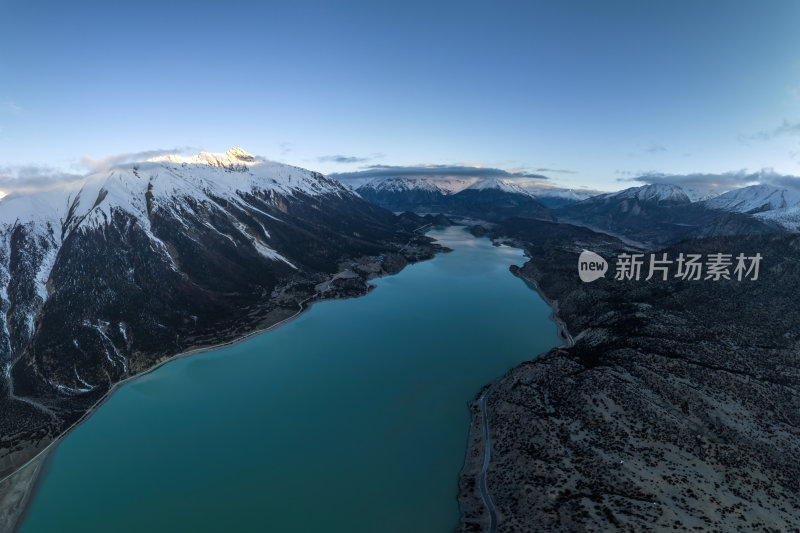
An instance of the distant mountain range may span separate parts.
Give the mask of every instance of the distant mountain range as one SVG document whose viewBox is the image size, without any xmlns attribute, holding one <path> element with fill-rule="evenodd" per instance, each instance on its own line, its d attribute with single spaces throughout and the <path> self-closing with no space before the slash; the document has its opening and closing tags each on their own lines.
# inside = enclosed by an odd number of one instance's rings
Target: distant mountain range
<svg viewBox="0 0 800 533">
<path fill-rule="evenodd" d="M 472 180 L 468 183 L 428 179 L 406 178 L 387 178 L 370 182 L 358 188 L 356 192 L 364 198 L 380 206 L 393 211 L 411 211 L 429 213 L 444 213 L 450 215 L 466 217 L 476 217 L 487 220 L 500 220 L 511 216 L 550 219 L 551 217 L 546 207 L 521 188 L 506 181 L 495 178 Z"/>
<path fill-rule="evenodd" d="M 441 178 L 419 177 L 377 178 L 358 187 L 357 192 L 367 200 L 393 211 L 409 211 L 432 213 L 446 213 L 451 215 L 480 218 L 486 220 L 499 220 L 512 216 L 525 216 L 533 218 L 550 219 L 547 209 L 556 207 L 591 197 L 595 191 L 584 191 L 534 184 L 529 180 L 520 185 L 511 179 L 495 178 Z"/>
<path fill-rule="evenodd" d="M 598 196 L 553 210 L 552 214 L 556 220 L 588 227 L 647 245 L 660 245 L 688 238 L 733 235 L 782 233 L 787 229 L 772 220 L 759 218 L 733 210 L 717 208 L 705 202 L 692 202 L 688 196 L 679 186 L 658 184 L 638 187 Z"/>
<path fill-rule="evenodd" d="M 390 210 L 455 215 L 497 222 L 515 216 L 547 220 L 556 220 L 585 226 L 647 244 L 661 244 L 691 237 L 776 233 L 800 230 L 800 193 L 790 189 L 763 184 L 736 189 L 712 198 L 701 196 L 678 185 L 651 184 L 598 195 L 588 191 L 550 187 L 545 184 L 523 187 L 508 179 L 490 178 L 454 179 L 399 177 L 377 179 L 358 187 L 357 192 L 364 198 Z"/>
</svg>

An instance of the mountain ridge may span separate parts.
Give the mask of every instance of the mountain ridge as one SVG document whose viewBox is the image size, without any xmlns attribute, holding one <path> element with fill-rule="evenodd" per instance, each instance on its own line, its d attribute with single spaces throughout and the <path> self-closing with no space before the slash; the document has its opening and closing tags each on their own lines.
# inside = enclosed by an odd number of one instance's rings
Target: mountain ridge
<svg viewBox="0 0 800 533">
<path fill-rule="evenodd" d="M 472 178 L 468 179 L 416 178 L 398 177 L 396 178 L 379 178 L 358 187 L 355 191 L 364 198 L 380 206 L 393 211 L 409 211 L 488 219 L 499 219 L 509 216 L 531 216 L 537 218 L 550 218 L 548 210 L 527 191 L 506 179 L 500 178 Z"/>
<path fill-rule="evenodd" d="M 772 220 L 754 217 L 749 214 L 710 207 L 707 202 L 692 200 L 679 185 L 650 184 L 597 196 L 551 210 L 555 219 L 562 222 L 581 225 L 641 243 L 660 245 L 693 237 L 706 237 L 745 234 L 765 234 L 786 232 L 787 228 Z"/>
<path fill-rule="evenodd" d="M 766 184 L 757 184 L 729 191 L 705 202 L 706 206 L 717 209 L 733 212 L 750 214 L 758 218 L 778 223 L 791 230 L 796 231 L 800 230 L 800 190 Z"/>
</svg>

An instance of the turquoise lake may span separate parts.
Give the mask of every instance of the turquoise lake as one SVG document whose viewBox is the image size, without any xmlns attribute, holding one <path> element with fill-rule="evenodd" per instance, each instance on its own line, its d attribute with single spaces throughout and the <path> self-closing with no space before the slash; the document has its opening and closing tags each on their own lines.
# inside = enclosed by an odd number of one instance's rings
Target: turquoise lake
<svg viewBox="0 0 800 533">
<path fill-rule="evenodd" d="M 65 438 L 52 454 L 21 532 L 173 532 L 264 531 L 273 532 L 450 532 L 458 525 L 457 483 L 464 456 L 469 420 L 467 405 L 484 386 L 513 367 L 561 343 L 545 302 L 507 267 L 526 261 L 519 249 L 493 246 L 487 238 L 475 238 L 461 226 L 427 233 L 455 250 L 376 281 L 377 288 L 362 298 L 316 303 L 311 310 L 283 326 L 232 346 L 176 360 L 120 388 L 97 412 Z"/>
</svg>

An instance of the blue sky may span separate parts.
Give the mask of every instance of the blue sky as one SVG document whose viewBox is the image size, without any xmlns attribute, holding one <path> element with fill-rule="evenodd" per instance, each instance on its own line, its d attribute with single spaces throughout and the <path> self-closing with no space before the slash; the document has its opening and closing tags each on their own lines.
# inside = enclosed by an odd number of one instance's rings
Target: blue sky
<svg viewBox="0 0 800 533">
<path fill-rule="evenodd" d="M 223 151 L 235 145 L 269 158 L 330 173 L 356 171 L 369 165 L 478 165 L 545 174 L 558 183 L 612 190 L 635 184 L 625 181 L 645 172 L 674 174 L 711 173 L 772 168 L 783 174 L 800 174 L 800 2 L 659 2 L 655 1 L 607 2 L 235 2 L 24 2 L 0 0 L 0 173 L 29 175 L 51 172 L 86 172 L 81 156 L 100 159 L 110 155 L 180 148 Z"/>
</svg>

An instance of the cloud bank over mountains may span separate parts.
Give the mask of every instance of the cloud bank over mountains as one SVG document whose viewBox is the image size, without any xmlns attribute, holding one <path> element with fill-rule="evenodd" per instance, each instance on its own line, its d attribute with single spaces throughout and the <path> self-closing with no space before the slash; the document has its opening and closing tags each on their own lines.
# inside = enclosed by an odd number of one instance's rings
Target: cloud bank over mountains
<svg viewBox="0 0 800 533">
<path fill-rule="evenodd" d="M 158 149 L 109 155 L 96 159 L 86 155 L 82 156 L 77 164 L 73 165 L 74 172 L 47 166 L 36 165 L 6 166 L 0 166 L 0 197 L 12 193 L 24 194 L 50 190 L 78 182 L 82 180 L 89 174 L 106 170 L 118 165 L 130 162 L 143 161 L 155 157 L 172 154 L 179 154 L 194 151 L 189 147 L 168 149 Z"/>
<path fill-rule="evenodd" d="M 91 172 L 97 172 L 106 170 L 120 164 L 132 162 L 143 161 L 156 157 L 174 154 L 182 154 L 199 151 L 187 146 L 182 148 L 148 150 L 144 151 L 110 155 L 97 159 L 85 155 L 80 158 L 80 165 Z"/>
<path fill-rule="evenodd" d="M 440 178 L 458 177 L 469 178 L 530 178 L 540 180 L 550 179 L 543 175 L 531 173 L 521 169 L 507 170 L 489 167 L 462 165 L 426 164 L 424 165 L 404 166 L 382 165 L 372 165 L 362 170 L 350 172 L 335 173 L 330 176 L 343 181 L 363 181 L 376 178 L 389 177 Z"/>
<path fill-rule="evenodd" d="M 721 173 L 700 173 L 680 174 L 648 173 L 632 178 L 618 180 L 643 184 L 659 184 L 678 185 L 688 190 L 705 193 L 709 195 L 720 194 L 730 190 L 756 184 L 765 184 L 785 188 L 800 190 L 800 177 L 776 173 L 771 169 L 763 169 L 756 172 L 750 172 L 743 170 Z"/>
<path fill-rule="evenodd" d="M 18 167 L 0 167 L 0 197 L 12 192 L 21 194 L 41 191 L 45 191 L 82 180 L 86 174 L 65 172 L 49 167 L 29 165 Z"/>
</svg>

